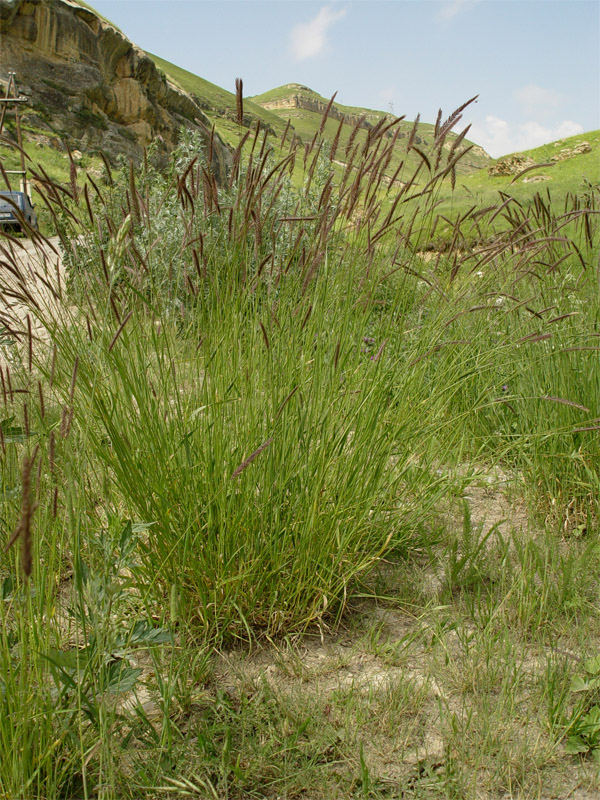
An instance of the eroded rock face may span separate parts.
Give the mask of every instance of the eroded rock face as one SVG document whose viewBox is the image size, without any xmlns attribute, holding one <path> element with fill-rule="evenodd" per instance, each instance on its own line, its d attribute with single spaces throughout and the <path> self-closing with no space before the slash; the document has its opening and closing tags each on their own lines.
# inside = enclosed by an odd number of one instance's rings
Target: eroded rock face
<svg viewBox="0 0 600 800">
<path fill-rule="evenodd" d="M 513 154 L 513 155 L 502 158 L 488 168 L 488 174 L 492 176 L 505 176 L 516 175 L 526 169 L 535 165 L 533 160 L 523 154 Z M 550 157 L 550 162 L 557 162 L 568 159 L 583 154 L 591 152 L 592 148 L 588 141 L 583 141 L 578 144 L 560 149 L 558 153 Z M 539 175 L 523 179 L 523 183 L 551 180 L 551 176 L 543 175 Z"/>
<path fill-rule="evenodd" d="M 15 69 L 19 87 L 32 99 L 26 111 L 32 125 L 44 130 L 51 129 L 57 139 L 64 138 L 71 148 L 90 151 L 102 151 L 113 163 L 119 154 L 138 159 L 144 147 L 156 139 L 167 150 L 175 146 L 181 125 L 199 130 L 208 143 L 211 125 L 202 110 L 192 97 L 169 82 L 145 52 L 136 46 L 111 24 L 71 0 L 0 0 L 0 80 L 6 85 L 9 69 Z M 219 176 L 224 176 L 231 157 L 227 148 L 216 135 L 213 145 L 213 168 Z"/>
<path fill-rule="evenodd" d="M 556 162 L 568 159 L 573 157 L 579 155 L 591 152 L 592 148 L 588 141 L 584 141 L 571 147 L 562 148 L 557 154 L 552 156 L 550 160 Z"/>
<path fill-rule="evenodd" d="M 516 175 L 526 169 L 536 164 L 532 159 L 522 154 L 515 154 L 501 159 L 487 169 L 490 176 L 505 176 Z"/>
<path fill-rule="evenodd" d="M 267 110 L 290 109 L 297 109 L 306 110 L 320 114 L 324 113 L 329 103 L 310 95 L 305 94 L 311 90 L 299 84 L 289 84 L 290 94 L 276 99 L 258 103 L 261 107 Z M 367 131 L 375 126 L 363 115 L 344 113 L 333 104 L 328 113 L 328 117 L 335 120 L 342 120 L 350 126 L 357 125 Z M 415 144 L 422 144 L 424 140 L 417 134 L 414 138 Z M 409 133 L 401 132 L 399 138 L 408 137 Z M 395 134 L 389 131 L 386 135 L 390 138 Z"/>
<path fill-rule="evenodd" d="M 286 109 L 302 109 L 307 110 L 321 114 L 326 110 L 328 103 L 315 98 L 298 93 L 292 93 L 290 95 L 261 103 L 259 104 L 267 110 Z M 360 126 L 368 129 L 374 127 L 365 119 L 355 115 L 344 115 L 333 104 L 329 111 L 328 116 L 332 119 L 338 120 L 343 119 L 350 125 L 360 122 Z"/>
</svg>

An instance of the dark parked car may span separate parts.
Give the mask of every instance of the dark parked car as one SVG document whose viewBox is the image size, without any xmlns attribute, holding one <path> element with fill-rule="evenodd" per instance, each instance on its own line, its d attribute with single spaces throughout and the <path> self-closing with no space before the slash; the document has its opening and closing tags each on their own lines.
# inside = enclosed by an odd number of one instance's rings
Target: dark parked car
<svg viewBox="0 0 600 800">
<path fill-rule="evenodd" d="M 38 230 L 37 216 L 33 206 L 28 196 L 25 192 L 17 191 L 0 191 L 0 227 L 16 227 L 25 232 L 28 229 L 23 224 L 23 220 L 34 230 Z"/>
</svg>

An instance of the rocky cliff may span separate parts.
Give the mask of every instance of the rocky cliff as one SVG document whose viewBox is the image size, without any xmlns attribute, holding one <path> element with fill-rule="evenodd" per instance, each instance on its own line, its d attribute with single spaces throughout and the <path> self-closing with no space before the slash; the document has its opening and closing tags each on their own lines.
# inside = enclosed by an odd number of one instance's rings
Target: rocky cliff
<svg viewBox="0 0 600 800">
<path fill-rule="evenodd" d="M 167 151 L 175 144 L 182 125 L 198 130 L 207 142 L 211 133 L 209 120 L 193 97 L 169 82 L 145 52 L 132 43 L 125 35 L 108 22 L 72 0 L 0 0 L 0 83 L 7 84 L 8 70 L 15 70 L 21 93 L 30 97 L 30 103 L 22 109 L 23 120 L 31 134 L 40 136 L 56 147 L 64 147 L 63 140 L 72 148 L 90 152 L 101 151 L 113 162 L 119 154 L 138 159 L 144 147 L 154 140 Z M 212 147 L 213 167 L 218 175 L 224 175 L 231 153 L 217 136 Z"/>
</svg>

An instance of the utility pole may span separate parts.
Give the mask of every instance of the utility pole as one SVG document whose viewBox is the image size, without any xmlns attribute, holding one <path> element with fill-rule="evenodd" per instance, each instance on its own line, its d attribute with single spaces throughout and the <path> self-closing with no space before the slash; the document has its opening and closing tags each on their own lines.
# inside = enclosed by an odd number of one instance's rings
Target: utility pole
<svg viewBox="0 0 600 800">
<path fill-rule="evenodd" d="M 20 98 L 16 80 L 16 72 L 13 70 L 9 70 L 8 75 L 9 76 L 6 91 L 6 96 L 0 99 L 0 136 L 2 136 L 6 111 L 9 106 L 14 106 L 18 148 L 20 153 L 21 170 L 2 170 L 7 174 L 16 174 L 20 175 L 20 190 L 29 196 L 26 174 L 25 159 L 22 140 L 20 121 L 19 108 L 20 104 L 29 102 L 28 97 Z M 7 188 L 11 189 L 10 184 Z"/>
</svg>

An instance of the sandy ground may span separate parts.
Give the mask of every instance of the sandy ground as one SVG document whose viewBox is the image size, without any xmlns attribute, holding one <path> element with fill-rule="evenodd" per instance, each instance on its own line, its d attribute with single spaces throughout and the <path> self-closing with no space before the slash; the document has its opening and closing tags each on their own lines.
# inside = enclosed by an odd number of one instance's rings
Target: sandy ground
<svg viewBox="0 0 600 800">
<path fill-rule="evenodd" d="M 63 277 L 61 254 L 58 237 L 52 237 L 46 240 L 35 240 L 19 238 L 0 237 L 0 286 L 2 290 L 2 301 L 0 307 L 3 313 L 8 312 L 22 318 L 26 317 L 27 311 L 26 305 L 27 299 L 25 292 L 29 294 L 29 301 L 33 300 L 46 308 L 51 307 L 54 300 L 52 289 L 61 294 Z M 10 296 L 11 291 L 22 297 Z"/>
<path fill-rule="evenodd" d="M 265 680 L 278 696 L 293 697 L 297 703 L 316 701 L 324 707 L 335 706 L 333 698 L 341 692 L 355 692 L 368 709 L 371 698 L 385 695 L 399 685 L 409 685 L 414 696 L 422 695 L 422 703 L 412 711 L 415 721 L 404 742 L 405 731 L 398 730 L 396 736 L 375 736 L 365 744 L 365 755 L 376 771 L 392 783 L 404 781 L 418 770 L 425 755 L 427 763 L 443 765 L 446 747 L 439 707 L 459 717 L 465 713 L 464 692 L 457 688 L 465 678 L 464 630 L 449 631 L 444 637 L 443 664 L 431 643 L 435 633 L 436 615 L 413 615 L 411 608 L 367 600 L 355 604 L 338 630 L 260 648 L 253 652 L 233 651 L 221 654 L 217 661 L 215 683 L 233 698 L 245 692 L 254 692 Z M 512 533 L 520 537 L 535 536 L 525 504 L 514 495 L 512 481 L 499 469 L 488 474 L 482 473 L 461 498 L 469 507 L 472 525 L 484 534 L 494 528 L 505 538 Z M 546 786 L 535 793 L 536 800 L 599 800 L 600 788 L 590 790 L 599 777 L 593 765 L 576 765 L 563 755 L 559 760 L 561 764 Z M 525 685 L 531 686 L 542 671 L 549 652 L 542 648 L 532 647 L 523 653 L 520 665 Z M 425 569 L 420 578 L 433 607 L 439 604 L 440 575 Z M 477 796 L 483 800 L 523 800 L 535 797 L 530 793 L 497 792 L 483 787 Z M 385 578 L 393 594 L 395 580 L 399 591 L 407 575 L 389 564 Z M 447 524 L 461 526 L 461 505 L 447 512 Z M 471 690 L 476 693 L 476 667 Z"/>
<path fill-rule="evenodd" d="M 60 306 L 64 283 L 64 276 L 58 237 L 42 240 L 33 241 L 29 239 L 0 237 L 0 323 L 23 347 L 27 346 L 30 326 L 34 339 L 43 340 L 47 339 L 47 333 L 39 318 L 56 314 Z M 6 363 L 7 356 L 0 347 L 0 363 Z"/>
</svg>

